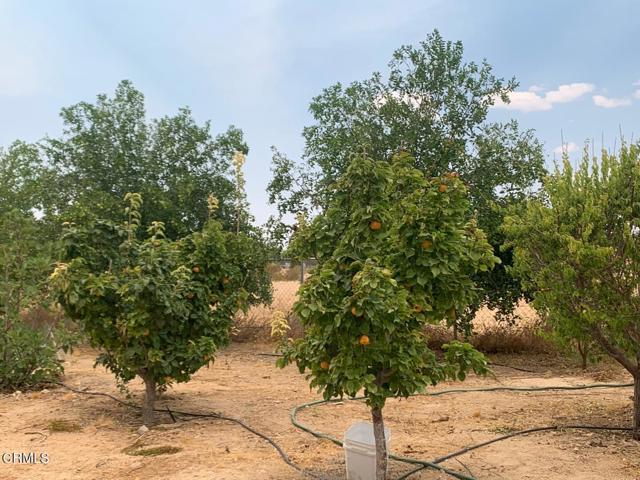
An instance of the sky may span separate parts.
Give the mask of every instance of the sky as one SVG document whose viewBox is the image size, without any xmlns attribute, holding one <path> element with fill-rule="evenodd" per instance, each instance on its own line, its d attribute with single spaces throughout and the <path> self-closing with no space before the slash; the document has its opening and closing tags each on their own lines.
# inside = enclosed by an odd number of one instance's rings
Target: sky
<svg viewBox="0 0 640 480">
<path fill-rule="evenodd" d="M 150 118 L 173 114 L 182 106 L 190 106 L 197 121 L 211 120 L 214 135 L 232 124 L 244 130 L 250 149 L 245 168 L 249 203 L 258 224 L 264 223 L 275 208 L 267 204 L 266 186 L 270 177 L 271 145 L 296 160 L 303 151 L 302 129 L 313 122 L 308 110 L 310 99 L 335 82 L 347 83 L 368 78 L 374 70 L 384 72 L 394 50 L 402 45 L 418 43 L 437 27 L 446 40 L 463 41 L 466 60 L 479 62 L 485 57 L 499 77 L 518 79 L 519 86 L 508 105 L 495 105 L 488 118 L 494 121 L 518 120 L 522 127 L 535 130 L 550 163 L 561 155 L 561 137 L 572 158 L 577 158 L 588 138 L 613 150 L 621 130 L 627 139 L 640 138 L 640 2 L 633 0 L 590 1 L 500 0 L 337 1 L 267 0 L 207 1 L 121 0 L 0 0 L 0 145 L 7 146 L 16 139 L 34 141 L 61 133 L 60 108 L 82 101 L 93 101 L 98 93 L 112 93 L 120 80 L 130 79 L 145 95 Z"/>
</svg>

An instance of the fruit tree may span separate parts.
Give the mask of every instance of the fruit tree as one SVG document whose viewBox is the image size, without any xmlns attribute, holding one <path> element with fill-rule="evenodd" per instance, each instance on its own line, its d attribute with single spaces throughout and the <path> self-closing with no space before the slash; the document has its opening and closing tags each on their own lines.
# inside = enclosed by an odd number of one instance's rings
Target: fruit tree
<svg viewBox="0 0 640 480">
<path fill-rule="evenodd" d="M 165 239 L 163 223 L 155 222 L 148 228 L 148 238 L 141 240 L 137 236 L 142 198 L 137 194 L 127 194 L 127 220 L 123 226 L 106 220 L 83 227 L 69 226 L 64 234 L 65 262 L 58 265 L 52 276 L 59 300 L 68 315 L 82 325 L 92 345 L 103 350 L 96 361 L 113 372 L 121 386 L 138 376 L 144 381 L 146 391 L 143 413 L 144 424 L 153 424 L 154 403 L 157 389 L 163 389 L 173 382 L 186 382 L 197 370 L 213 361 L 216 350 L 228 343 L 229 331 L 234 314 L 252 302 L 245 287 L 254 283 L 256 277 L 263 274 L 265 266 L 254 252 L 261 247 L 258 242 L 242 233 L 225 232 L 217 220 L 210 219 L 201 230 L 175 241 Z M 211 210 L 217 206 L 215 199 L 210 199 Z"/>
<path fill-rule="evenodd" d="M 279 367 L 295 361 L 301 372 L 308 370 L 312 387 L 318 387 L 326 399 L 347 395 L 353 397 L 363 390 L 372 414 L 376 442 L 378 479 L 385 479 L 387 457 L 382 411 L 388 397 L 411 395 L 446 378 L 464 379 L 467 371 L 486 372 L 486 360 L 468 344 L 457 342 L 445 345 L 442 359 L 428 348 L 423 328 L 428 323 L 436 323 L 462 309 L 473 300 L 476 293 L 471 277 L 475 272 L 490 269 L 497 261 L 484 235 L 467 216 L 468 204 L 466 187 L 454 173 L 431 179 L 412 166 L 416 160 L 402 150 L 390 163 L 357 156 L 334 186 L 328 208 L 307 225 L 303 223 L 292 240 L 291 251 L 302 258 L 315 257 L 319 264 L 301 288 L 294 309 L 306 328 L 306 338 L 287 344 Z"/>
<path fill-rule="evenodd" d="M 633 437 L 640 441 L 640 144 L 623 145 L 618 156 L 612 156 L 603 151 L 600 162 L 585 156 L 580 166 L 575 171 L 566 157 L 563 169 L 558 169 L 545 180 L 541 199 L 528 202 L 526 209 L 506 218 L 504 227 L 514 248 L 516 272 L 535 290 L 534 307 L 543 312 L 557 335 L 584 341 L 591 341 L 623 366 L 635 378 Z"/>
</svg>

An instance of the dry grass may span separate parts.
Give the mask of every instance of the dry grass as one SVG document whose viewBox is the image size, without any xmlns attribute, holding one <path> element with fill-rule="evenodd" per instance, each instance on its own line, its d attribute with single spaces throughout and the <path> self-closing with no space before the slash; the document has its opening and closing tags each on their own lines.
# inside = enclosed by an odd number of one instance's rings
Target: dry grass
<svg viewBox="0 0 640 480">
<path fill-rule="evenodd" d="M 127 455 L 136 456 L 153 456 L 174 454 L 179 452 L 183 450 L 182 448 L 173 446 L 159 446 L 144 448 L 144 445 L 134 445 L 125 448 L 121 451 Z"/>
<path fill-rule="evenodd" d="M 539 318 L 533 309 L 523 301 L 516 309 L 516 314 L 521 318 L 513 325 L 496 322 L 494 312 L 488 309 L 479 310 L 474 321 L 474 333 L 469 340 L 479 350 L 486 353 L 542 353 L 554 351 L 555 347 L 549 341 L 544 339 L 539 333 L 541 327 Z M 270 337 L 270 323 L 275 311 L 282 311 L 287 316 L 291 329 L 290 335 L 294 338 L 300 337 L 304 331 L 292 311 L 299 285 L 299 267 L 283 269 L 278 265 L 274 265 L 280 270 L 296 270 L 298 277 L 289 273 L 281 273 L 282 278 L 292 277 L 296 280 L 275 280 L 278 276 L 274 274 L 274 302 L 269 306 L 254 307 L 245 315 L 238 316 L 235 323 L 233 337 L 234 341 L 268 341 Z M 430 347 L 437 349 L 453 339 L 452 331 L 441 325 L 427 327 Z"/>
<path fill-rule="evenodd" d="M 514 311 L 520 318 L 513 324 L 496 321 L 494 313 L 488 309 L 483 309 L 478 312 L 474 320 L 473 334 L 467 340 L 482 352 L 491 354 L 498 353 L 546 353 L 555 351 L 556 347 L 540 334 L 542 327 L 539 317 L 530 306 L 523 302 Z M 443 325 L 428 326 L 426 331 L 429 338 L 429 344 L 431 348 L 439 349 L 444 344 L 453 340 L 452 330 Z"/>
<path fill-rule="evenodd" d="M 82 430 L 80 425 L 74 422 L 68 420 L 60 419 L 57 419 L 50 421 L 48 426 L 48 430 L 53 433 L 66 432 L 78 432 Z"/>
<path fill-rule="evenodd" d="M 286 281 L 274 281 L 273 282 L 274 291 L 272 304 L 268 306 L 260 306 L 252 307 L 246 315 L 239 315 L 236 319 L 232 336 L 235 341 L 242 341 L 269 340 L 271 328 L 270 323 L 274 313 L 281 310 L 287 316 L 291 329 L 290 336 L 297 337 L 302 334 L 302 328 L 292 311 L 293 305 L 296 299 L 296 294 L 300 284 L 298 280 Z"/>
</svg>

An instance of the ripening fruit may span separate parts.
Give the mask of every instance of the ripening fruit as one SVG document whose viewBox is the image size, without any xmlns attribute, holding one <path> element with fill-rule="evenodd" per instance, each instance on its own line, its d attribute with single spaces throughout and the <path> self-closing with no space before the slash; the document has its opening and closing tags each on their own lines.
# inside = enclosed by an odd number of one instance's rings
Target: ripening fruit
<svg viewBox="0 0 640 480">
<path fill-rule="evenodd" d="M 351 312 L 353 316 L 357 316 L 357 311 L 355 306 L 351 308 Z"/>
<path fill-rule="evenodd" d="M 381 222 L 377 220 L 374 220 L 369 223 L 370 230 L 377 231 L 381 229 Z"/>
<path fill-rule="evenodd" d="M 421 305 L 417 304 L 415 306 L 414 304 L 413 310 L 417 313 L 421 313 L 423 311 L 423 307 Z"/>
<path fill-rule="evenodd" d="M 427 239 L 421 242 L 421 246 L 423 250 L 428 250 L 432 248 L 433 243 L 431 240 Z"/>
<path fill-rule="evenodd" d="M 200 273 L 201 270 L 199 266 L 197 265 L 195 266 L 194 266 L 192 270 L 193 270 L 194 273 Z"/>
<path fill-rule="evenodd" d="M 222 280 L 222 283 L 225 285 L 227 285 L 229 282 L 230 281 L 228 277 L 224 277 Z"/>
<path fill-rule="evenodd" d="M 142 335 L 146 337 L 149 336 L 150 333 L 148 329 L 145 329 L 142 333 Z"/>
<path fill-rule="evenodd" d="M 320 368 L 323 370 L 328 370 L 329 368 L 329 362 L 325 360 L 320 362 Z"/>
<path fill-rule="evenodd" d="M 448 187 L 446 184 L 440 184 L 439 188 L 439 192 L 441 193 L 445 193 L 447 191 Z"/>
<path fill-rule="evenodd" d="M 369 337 L 366 335 L 361 335 L 359 338 L 359 344 L 363 346 L 369 345 L 370 341 Z"/>
</svg>

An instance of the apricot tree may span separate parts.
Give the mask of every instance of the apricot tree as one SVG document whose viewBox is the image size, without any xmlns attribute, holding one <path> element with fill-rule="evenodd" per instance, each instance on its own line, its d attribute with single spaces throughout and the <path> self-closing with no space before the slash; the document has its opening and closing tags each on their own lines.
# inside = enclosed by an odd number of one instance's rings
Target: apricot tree
<svg viewBox="0 0 640 480">
<path fill-rule="evenodd" d="M 301 372 L 308 370 L 311 387 L 318 387 L 325 399 L 347 395 L 353 397 L 363 390 L 372 415 L 377 453 L 377 479 L 385 479 L 387 457 L 382 411 L 388 397 L 406 397 L 448 378 L 463 379 L 469 370 L 484 374 L 488 366 L 484 357 L 469 344 L 456 342 L 445 345 L 443 359 L 428 348 L 424 332 L 425 324 L 439 322 L 472 302 L 476 291 L 471 277 L 475 272 L 489 270 L 497 261 L 484 235 L 467 216 L 468 204 L 466 187 L 455 173 L 430 179 L 414 166 L 415 161 L 407 152 L 399 152 L 390 163 L 357 156 L 333 187 L 327 208 L 307 225 L 303 221 L 292 241 L 291 250 L 301 258 L 316 257 L 318 265 L 301 288 L 294 309 L 306 328 L 306 338 L 287 344 L 279 367 L 295 361 Z"/>
<path fill-rule="evenodd" d="M 68 226 L 63 238 L 65 253 L 64 263 L 58 265 L 52 277 L 59 301 L 68 315 L 82 325 L 92 345 L 102 350 L 96 361 L 113 372 L 121 386 L 138 376 L 144 381 L 146 391 L 143 413 L 144 424 L 153 424 L 154 403 L 157 389 L 162 389 L 174 382 L 186 382 L 197 370 L 213 361 L 217 349 L 228 343 L 230 326 L 235 313 L 251 303 L 246 287 L 254 285 L 256 277 L 263 275 L 265 265 L 255 252 L 261 248 L 259 242 L 243 234 L 224 231 L 219 221 L 210 219 L 201 230 L 175 241 L 164 238 L 164 224 L 155 221 L 148 229 L 148 236 L 141 241 L 137 235 L 142 200 L 138 194 L 127 194 L 127 221 L 122 225 L 107 221 L 99 221 L 84 227 Z M 212 210 L 218 202 L 210 202 Z"/>
<path fill-rule="evenodd" d="M 633 437 L 640 441 L 640 151 L 640 144 L 623 145 L 616 157 L 603 151 L 601 161 L 586 155 L 575 171 L 566 157 L 562 169 L 558 168 L 545 181 L 541 198 L 529 201 L 525 209 L 506 218 L 504 227 L 514 251 L 515 271 L 535 292 L 534 307 L 545 313 L 545 317 L 557 335 L 584 341 L 591 341 L 623 366 L 635 379 Z"/>
</svg>

